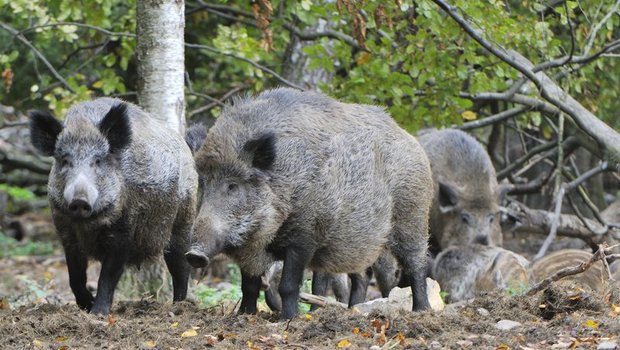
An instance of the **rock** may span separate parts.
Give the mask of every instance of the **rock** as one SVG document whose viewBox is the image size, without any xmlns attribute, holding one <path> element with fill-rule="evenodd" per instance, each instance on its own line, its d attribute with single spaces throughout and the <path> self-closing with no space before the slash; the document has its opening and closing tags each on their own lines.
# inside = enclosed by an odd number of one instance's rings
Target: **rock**
<svg viewBox="0 0 620 350">
<path fill-rule="evenodd" d="M 518 322 L 510 320 L 500 320 L 500 321 L 496 323 L 495 328 L 506 331 L 518 327 L 520 327 L 522 324 Z"/>
<path fill-rule="evenodd" d="M 387 298 L 382 298 L 371 300 L 361 304 L 355 305 L 354 309 L 357 309 L 361 314 L 366 315 L 373 311 L 378 310 L 388 313 L 394 312 L 400 310 L 405 310 L 410 311 L 412 308 L 412 293 L 409 287 L 404 288 L 394 287 Z M 427 286 L 427 296 L 432 310 L 439 311 L 443 310 L 445 306 L 440 295 L 440 288 L 438 283 L 430 278 L 426 278 Z"/>
<path fill-rule="evenodd" d="M 440 343 L 437 341 L 432 341 L 429 345 L 430 349 L 441 349 L 442 347 L 441 343 Z"/>
<path fill-rule="evenodd" d="M 482 316 L 485 317 L 489 316 L 490 314 L 490 312 L 484 308 L 479 308 L 475 310 L 477 311 L 477 313 Z"/>
<path fill-rule="evenodd" d="M 617 349 L 617 343 L 613 341 L 604 341 L 600 343 L 599 343 L 597 347 L 597 350 L 612 350 Z"/>
</svg>

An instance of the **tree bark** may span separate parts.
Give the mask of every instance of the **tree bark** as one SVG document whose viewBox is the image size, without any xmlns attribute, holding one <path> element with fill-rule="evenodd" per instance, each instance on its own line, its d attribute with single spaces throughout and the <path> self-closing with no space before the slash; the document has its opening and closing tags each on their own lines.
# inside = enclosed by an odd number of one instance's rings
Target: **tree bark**
<svg viewBox="0 0 620 350">
<path fill-rule="evenodd" d="M 156 117 L 164 121 L 173 129 L 183 133 L 185 126 L 184 73 L 184 32 L 185 20 L 184 16 L 185 4 L 183 0 L 138 0 L 137 5 L 137 44 L 136 51 L 138 63 L 138 100 L 141 107 Z"/>
<path fill-rule="evenodd" d="M 184 32 L 185 20 L 184 16 L 185 4 L 184 0 L 137 0 L 137 44 L 136 51 L 138 63 L 138 97 L 139 105 L 154 117 L 164 121 L 170 128 L 183 134 L 185 130 L 184 67 Z M 166 299 L 172 295 L 171 280 L 164 263 L 161 259 L 150 266 L 144 266 L 134 273 L 125 274 L 119 285 L 119 289 L 127 297 L 139 297 L 145 294 L 152 295 L 161 300 Z"/>
</svg>

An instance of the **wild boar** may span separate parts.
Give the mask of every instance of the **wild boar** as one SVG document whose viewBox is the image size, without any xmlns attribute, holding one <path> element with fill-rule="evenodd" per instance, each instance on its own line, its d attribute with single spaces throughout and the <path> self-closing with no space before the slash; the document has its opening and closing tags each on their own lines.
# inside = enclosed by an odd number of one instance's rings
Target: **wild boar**
<svg viewBox="0 0 620 350">
<path fill-rule="evenodd" d="M 476 244 L 461 246 L 452 246 L 444 250 L 436 257 L 433 268 L 432 277 L 437 280 L 442 290 L 446 292 L 449 301 L 454 302 L 472 298 L 482 291 L 499 290 L 510 290 L 515 292 L 528 287 L 530 276 L 528 268 L 529 262 L 523 257 L 517 254 L 499 247 L 493 247 Z"/>
<path fill-rule="evenodd" d="M 54 224 L 64 249 L 71 287 L 79 307 L 96 314 L 108 314 L 112 305 L 114 290 L 126 265 L 140 266 L 144 262 L 163 255 L 173 280 L 174 301 L 185 300 L 190 267 L 184 256 L 189 246 L 191 229 L 196 208 L 197 175 L 191 153 L 182 136 L 132 104 L 111 98 L 101 98 L 73 105 L 68 111 L 63 124 L 47 112 L 35 111 L 30 113 L 30 128 L 32 145 L 44 156 L 54 156 L 54 163 L 49 176 L 48 193 Z M 86 271 L 89 259 L 99 260 L 102 264 L 95 299 L 86 287 Z"/>
<path fill-rule="evenodd" d="M 255 313 L 262 275 L 274 261 L 283 260 L 282 278 L 278 290 L 282 300 L 281 319 L 292 318 L 297 312 L 297 299 L 304 269 L 340 273 L 361 273 L 376 260 L 386 246 L 391 251 L 410 278 L 415 310 L 427 309 L 425 274 L 428 233 L 428 217 L 432 196 L 432 179 L 427 158 L 415 138 L 404 131 L 379 107 L 341 103 L 322 94 L 282 88 L 265 92 L 254 98 L 236 99 L 234 106 L 227 106 L 208 133 L 204 143 L 194 157 L 204 190 L 202 204 L 193 228 L 192 249 L 185 255 L 194 267 L 205 266 L 216 253 L 223 252 L 232 257 L 241 268 L 243 297 L 240 306 L 240 313 Z"/>
<path fill-rule="evenodd" d="M 463 131 L 446 129 L 428 131 L 421 134 L 419 140 L 430 161 L 435 187 L 435 192 L 430 217 L 430 249 L 434 256 L 451 245 L 465 245 L 475 243 L 485 245 L 502 246 L 502 237 L 499 222 L 499 210 L 500 198 L 503 194 L 498 185 L 494 168 L 488 155 L 480 143 Z"/>
</svg>

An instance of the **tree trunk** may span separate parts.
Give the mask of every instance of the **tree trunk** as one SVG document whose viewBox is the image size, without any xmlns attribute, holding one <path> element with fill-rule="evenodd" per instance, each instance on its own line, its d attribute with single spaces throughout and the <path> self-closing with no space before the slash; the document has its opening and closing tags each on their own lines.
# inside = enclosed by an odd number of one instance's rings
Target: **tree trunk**
<svg viewBox="0 0 620 350">
<path fill-rule="evenodd" d="M 185 126 L 184 73 L 184 32 L 185 20 L 184 16 L 185 4 L 183 0 L 137 0 L 137 46 L 136 50 L 138 65 L 138 99 L 140 106 L 154 117 L 163 121 L 172 129 L 184 134 Z M 171 299 L 172 293 L 171 279 L 162 258 L 157 262 L 126 274 L 119 285 L 119 289 L 124 296 L 130 298 L 152 296 L 160 300 Z"/>
<path fill-rule="evenodd" d="M 183 132 L 185 123 L 184 81 L 184 27 L 185 21 L 184 14 L 185 6 L 184 1 L 168 0 L 137 0 L 137 44 L 136 51 L 138 63 L 138 100 L 141 107 L 153 115 L 167 123 L 172 129 Z"/>
</svg>

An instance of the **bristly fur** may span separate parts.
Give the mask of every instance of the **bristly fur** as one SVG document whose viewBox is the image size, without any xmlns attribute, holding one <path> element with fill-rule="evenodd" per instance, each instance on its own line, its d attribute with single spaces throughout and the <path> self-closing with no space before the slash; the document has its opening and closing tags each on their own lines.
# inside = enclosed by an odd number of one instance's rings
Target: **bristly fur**
<svg viewBox="0 0 620 350">
<path fill-rule="evenodd" d="M 454 245 L 462 246 L 474 243 L 502 246 L 502 239 L 499 218 L 500 193 L 494 167 L 485 149 L 475 138 L 460 130 L 445 129 L 426 131 L 418 138 L 430 161 L 435 186 L 435 192 L 430 222 L 431 252 L 435 255 L 445 248 Z"/>
<path fill-rule="evenodd" d="M 75 104 L 68 110 L 63 126 L 46 113 L 32 113 L 31 134 L 32 143 L 46 155 L 54 155 L 55 160 L 49 176 L 48 196 L 55 226 L 65 252 L 71 286 L 79 306 L 92 312 L 106 314 L 110 309 L 115 286 L 125 265 L 137 266 L 163 255 L 173 278 L 174 293 L 173 300 L 182 300 L 186 297 L 189 268 L 184 255 L 189 248 L 190 233 L 196 211 L 197 177 L 191 152 L 181 135 L 133 104 L 112 98 L 100 98 L 91 101 Z M 87 263 L 91 258 L 102 262 L 96 298 L 86 289 L 85 279 Z"/>
<path fill-rule="evenodd" d="M 429 163 L 421 147 L 415 139 L 398 126 L 381 107 L 342 103 L 318 93 L 281 88 L 264 92 L 257 96 L 236 99 L 234 105 L 225 107 L 208 134 L 195 159 L 205 193 L 193 230 L 196 261 L 206 262 L 217 253 L 225 252 L 241 266 L 244 295 L 240 308 L 241 312 L 255 312 L 252 290 L 257 291 L 255 281 L 275 260 L 284 260 L 283 275 L 279 290 L 283 298 L 283 318 L 292 317 L 296 310 L 297 273 L 305 267 L 318 271 L 337 272 L 363 272 L 387 248 L 395 255 L 413 284 L 416 310 L 427 307 L 425 278 L 428 231 L 428 216 L 433 190 Z"/>
<path fill-rule="evenodd" d="M 110 147 L 110 152 L 117 153 L 129 145 L 131 141 L 132 132 L 131 125 L 127 112 L 127 105 L 124 103 L 118 103 L 110 108 L 110 109 L 98 125 L 101 132 L 108 140 Z"/>
<path fill-rule="evenodd" d="M 32 111 L 29 113 L 30 121 L 30 132 L 33 146 L 43 155 L 50 156 L 53 154 L 57 140 L 58 134 L 62 131 L 63 127 L 61 123 L 48 112 L 42 111 Z"/>
<path fill-rule="evenodd" d="M 273 132 L 266 132 L 258 137 L 248 141 L 242 149 L 250 155 L 252 167 L 262 170 L 269 170 L 273 164 L 276 155 L 275 144 L 275 136 Z"/>
</svg>

